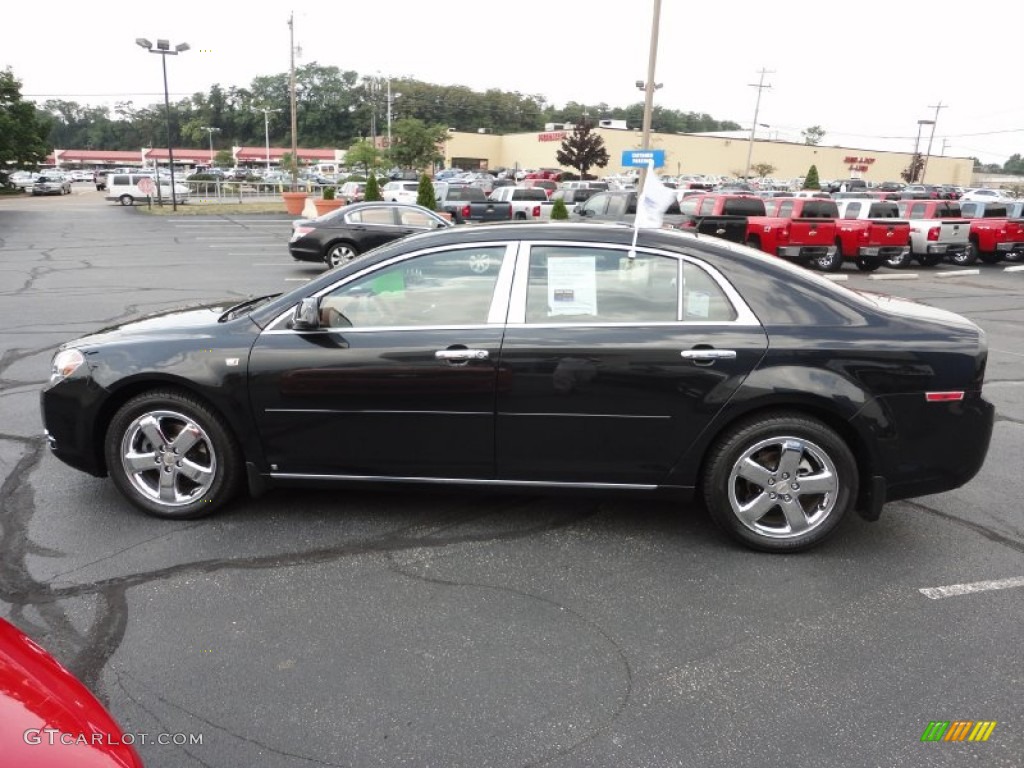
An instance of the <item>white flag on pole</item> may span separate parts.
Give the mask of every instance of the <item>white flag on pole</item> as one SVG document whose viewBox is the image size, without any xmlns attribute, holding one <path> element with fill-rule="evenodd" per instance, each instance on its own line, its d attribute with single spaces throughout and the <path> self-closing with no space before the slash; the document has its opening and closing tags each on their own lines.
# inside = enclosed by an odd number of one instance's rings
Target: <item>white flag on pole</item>
<svg viewBox="0 0 1024 768">
<path fill-rule="evenodd" d="M 674 190 L 668 188 L 662 184 L 655 174 L 653 160 L 649 160 L 647 173 L 643 188 L 637 202 L 637 209 L 634 224 L 634 228 L 660 228 L 663 223 L 663 214 L 676 199 Z"/>
</svg>

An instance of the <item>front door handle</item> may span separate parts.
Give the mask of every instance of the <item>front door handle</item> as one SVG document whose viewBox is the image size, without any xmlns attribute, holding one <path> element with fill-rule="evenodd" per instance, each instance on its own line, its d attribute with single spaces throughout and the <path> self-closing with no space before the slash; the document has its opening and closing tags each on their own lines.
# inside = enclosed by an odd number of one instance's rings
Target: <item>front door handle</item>
<svg viewBox="0 0 1024 768">
<path fill-rule="evenodd" d="M 734 350 L 730 350 L 707 348 L 695 348 L 697 349 L 684 350 L 680 353 L 682 358 L 700 363 L 708 364 L 718 360 L 727 359 L 735 359 L 738 353 Z"/>
<path fill-rule="evenodd" d="M 453 364 L 465 364 L 473 360 L 485 360 L 489 358 L 489 351 L 482 349 L 448 349 L 435 351 L 435 359 Z"/>
</svg>

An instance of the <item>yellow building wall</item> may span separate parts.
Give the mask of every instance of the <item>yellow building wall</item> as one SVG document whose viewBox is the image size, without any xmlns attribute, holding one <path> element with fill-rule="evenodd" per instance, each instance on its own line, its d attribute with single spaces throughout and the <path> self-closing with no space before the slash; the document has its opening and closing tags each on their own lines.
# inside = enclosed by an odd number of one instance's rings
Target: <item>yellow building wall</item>
<svg viewBox="0 0 1024 768">
<path fill-rule="evenodd" d="M 821 180 L 845 179 L 854 175 L 876 183 L 901 180 L 900 173 L 909 166 L 913 154 L 843 147 L 817 146 L 755 139 L 750 164 L 767 163 L 777 168 L 770 175 L 779 181 L 805 176 L 811 164 L 816 165 Z M 546 132 L 508 135 L 476 134 L 453 132 L 445 146 L 446 165 L 451 165 L 450 157 L 486 157 L 488 167 L 527 168 L 560 167 L 555 158 L 563 132 Z M 651 149 L 665 149 L 666 161 L 661 173 L 665 175 L 692 174 L 743 175 L 750 142 L 744 139 L 651 133 Z M 972 180 L 973 160 L 969 158 L 931 156 L 927 162 L 926 182 L 969 186 Z M 592 169 L 592 173 L 599 176 L 620 173 L 622 152 L 641 148 L 640 132 L 605 129 L 594 129 L 604 140 L 611 162 L 603 169 Z M 849 158 L 860 158 L 867 171 L 851 172 Z"/>
</svg>

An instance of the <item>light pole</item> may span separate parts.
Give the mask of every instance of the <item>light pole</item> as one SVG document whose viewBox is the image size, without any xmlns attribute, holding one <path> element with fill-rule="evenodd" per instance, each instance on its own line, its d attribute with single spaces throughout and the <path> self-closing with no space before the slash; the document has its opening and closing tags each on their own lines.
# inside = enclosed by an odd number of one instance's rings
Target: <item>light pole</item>
<svg viewBox="0 0 1024 768">
<path fill-rule="evenodd" d="M 270 169 L 270 154 L 269 131 L 269 114 L 284 111 L 281 109 L 260 108 L 256 111 L 261 111 L 264 113 L 265 121 L 265 138 L 266 160 L 266 168 L 268 172 Z"/>
<path fill-rule="evenodd" d="M 150 40 L 143 38 L 136 38 L 136 44 L 152 53 L 161 55 L 163 75 L 167 130 L 167 137 L 171 183 L 172 210 L 176 213 L 176 203 L 174 165 L 171 132 L 171 118 L 166 63 L 166 56 L 171 55 L 177 55 L 190 49 L 189 43 L 179 43 L 172 51 L 168 40 L 158 38 L 155 49 Z M 159 171 L 156 178 L 159 184 Z"/>
<path fill-rule="evenodd" d="M 935 119 L 930 121 L 932 126 L 928 144 L 927 154 L 926 154 L 922 168 L 922 172 L 921 181 L 924 182 L 928 164 L 931 154 L 932 146 L 935 134 L 935 127 L 941 109 L 949 106 L 947 105 L 943 105 L 941 101 L 936 105 L 928 105 L 935 109 Z"/>
<path fill-rule="evenodd" d="M 216 127 L 202 126 L 201 129 L 207 132 L 209 136 L 210 152 L 210 164 L 212 168 L 214 161 L 214 155 L 212 137 L 214 132 L 220 132 L 220 129 Z"/>
<path fill-rule="evenodd" d="M 650 149 L 650 137 L 653 107 L 654 91 L 662 86 L 655 83 L 655 77 L 661 7 L 661 0 L 653 0 L 652 25 L 649 44 L 649 51 L 648 68 L 646 81 L 636 81 L 639 89 L 642 85 L 645 95 L 642 129 L 641 149 L 645 151 Z M 639 189 L 643 189 L 643 185 L 646 181 L 648 166 L 644 166 L 641 172 L 640 185 Z"/>
<path fill-rule="evenodd" d="M 390 149 L 392 142 L 392 115 L 394 100 L 402 95 L 401 93 L 396 93 L 392 94 L 390 77 L 387 81 L 387 136 L 388 148 Z"/>
</svg>

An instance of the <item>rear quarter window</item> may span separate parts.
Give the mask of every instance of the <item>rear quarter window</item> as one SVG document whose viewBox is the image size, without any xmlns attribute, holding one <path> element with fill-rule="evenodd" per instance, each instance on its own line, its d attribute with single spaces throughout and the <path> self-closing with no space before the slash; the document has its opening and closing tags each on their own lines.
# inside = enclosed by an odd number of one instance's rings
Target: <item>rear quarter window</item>
<svg viewBox="0 0 1024 768">
<path fill-rule="evenodd" d="M 757 198 L 729 198 L 724 201 L 723 214 L 728 215 L 762 216 L 766 214 L 764 200 Z"/>
<path fill-rule="evenodd" d="M 868 211 L 869 218 L 900 218 L 898 206 L 894 203 L 872 203 Z"/>
</svg>

